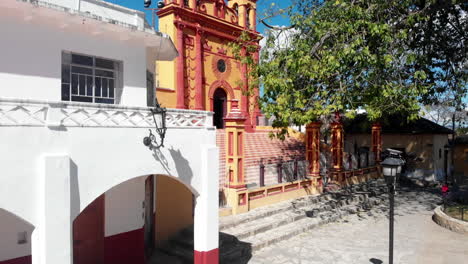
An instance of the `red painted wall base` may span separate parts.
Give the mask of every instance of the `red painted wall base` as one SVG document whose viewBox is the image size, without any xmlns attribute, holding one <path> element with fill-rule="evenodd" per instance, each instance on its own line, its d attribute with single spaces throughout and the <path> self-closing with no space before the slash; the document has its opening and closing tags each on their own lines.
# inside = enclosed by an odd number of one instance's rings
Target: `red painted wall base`
<svg viewBox="0 0 468 264">
<path fill-rule="evenodd" d="M 219 262 L 219 248 L 208 251 L 194 251 L 194 264 L 218 264 Z"/>
<path fill-rule="evenodd" d="M 31 256 L 26 256 L 18 258 L 8 260 L 0 261 L 0 264 L 31 264 L 32 262 Z"/>
<path fill-rule="evenodd" d="M 135 230 L 107 237 L 105 237 L 105 264 L 126 264 L 130 263 L 135 264 L 145 264 L 144 245 L 144 228 Z"/>
</svg>

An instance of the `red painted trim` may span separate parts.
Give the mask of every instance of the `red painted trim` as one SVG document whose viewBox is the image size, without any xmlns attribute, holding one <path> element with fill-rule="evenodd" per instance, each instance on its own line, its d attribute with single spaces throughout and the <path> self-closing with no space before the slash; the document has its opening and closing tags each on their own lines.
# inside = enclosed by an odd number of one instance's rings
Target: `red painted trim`
<svg viewBox="0 0 468 264">
<path fill-rule="evenodd" d="M 233 154 L 233 132 L 229 132 L 228 135 L 228 155 L 232 156 Z"/>
<path fill-rule="evenodd" d="M 166 88 L 158 88 L 160 87 L 156 88 L 157 91 L 166 92 L 173 92 L 171 93 L 177 92 L 175 90 Z"/>
<path fill-rule="evenodd" d="M 292 185 L 288 185 L 284 186 L 284 192 L 287 192 L 296 190 L 300 189 L 300 184 L 290 184 Z"/>
<path fill-rule="evenodd" d="M 238 136 L 237 141 L 238 145 L 237 143 L 237 155 L 241 156 L 242 154 L 243 156 L 243 148 L 244 150 L 243 141 L 243 134 L 244 133 L 240 132 L 236 135 Z"/>
<path fill-rule="evenodd" d="M 126 264 L 130 263 L 135 264 L 145 264 L 144 228 L 135 230 L 107 237 L 104 238 L 105 244 L 104 249 L 105 263 L 110 264 Z"/>
<path fill-rule="evenodd" d="M 247 194 L 245 193 L 241 193 L 243 194 L 239 194 L 238 199 L 239 197 L 239 201 L 238 204 L 241 205 L 246 205 L 247 201 Z"/>
<path fill-rule="evenodd" d="M 280 194 L 284 193 L 282 192 L 284 191 L 280 190 L 279 191 L 268 193 L 267 196 L 272 196 Z"/>
<path fill-rule="evenodd" d="M 177 48 L 179 55 L 177 59 L 176 66 L 177 96 L 176 108 L 181 109 L 185 109 L 185 87 L 184 74 L 185 70 L 184 63 L 185 48 L 184 41 L 183 25 L 177 25 Z"/>
<path fill-rule="evenodd" d="M 209 251 L 194 251 L 194 264 L 218 264 L 219 262 L 219 249 L 217 248 Z"/>
<path fill-rule="evenodd" d="M 246 184 L 241 184 L 239 185 L 225 185 L 228 187 L 232 189 L 238 189 L 239 191 L 242 190 L 246 189 Z"/>
<path fill-rule="evenodd" d="M 229 101 L 235 98 L 234 93 L 234 92 L 231 86 L 227 81 L 223 80 L 218 80 L 214 82 L 211 85 L 208 93 L 210 100 L 213 100 L 214 96 L 214 92 L 215 92 L 217 88 L 221 88 L 225 90 L 226 94 L 228 95 L 228 99 Z M 211 104 L 210 112 L 211 111 L 213 111 L 213 104 Z"/>
<path fill-rule="evenodd" d="M 199 27 L 196 30 L 196 64 L 195 87 L 195 110 L 204 110 L 203 107 L 203 50 L 202 31 Z"/>
<path fill-rule="evenodd" d="M 32 257 L 30 254 L 29 256 L 25 256 L 17 258 L 1 261 L 0 260 L 0 264 L 31 264 L 32 262 Z"/>
<path fill-rule="evenodd" d="M 265 194 L 258 195 L 253 197 L 250 197 L 250 193 L 249 196 L 249 201 L 260 199 L 265 197 Z"/>
</svg>

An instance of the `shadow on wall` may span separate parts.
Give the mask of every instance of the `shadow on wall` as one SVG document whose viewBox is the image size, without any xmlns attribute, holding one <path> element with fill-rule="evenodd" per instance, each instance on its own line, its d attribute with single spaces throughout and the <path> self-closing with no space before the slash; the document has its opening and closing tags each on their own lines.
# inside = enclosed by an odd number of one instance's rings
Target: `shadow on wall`
<svg viewBox="0 0 468 264">
<path fill-rule="evenodd" d="M 31 263 L 31 234 L 35 231 L 35 227 L 30 223 L 17 215 L 5 209 L 0 208 L 0 263 Z"/>
<path fill-rule="evenodd" d="M 174 161 L 176 171 L 179 179 L 186 183 L 186 184 L 190 185 L 191 181 L 193 177 L 193 172 L 191 168 L 188 160 L 184 157 L 179 149 L 175 150 L 176 149 L 172 148 L 168 149 L 173 161 Z M 171 168 L 169 163 L 167 159 L 161 151 L 162 150 L 153 147 L 153 154 L 152 154 L 156 161 L 160 162 L 167 174 L 168 175 L 174 176 L 174 172 Z"/>
<path fill-rule="evenodd" d="M 70 209 L 71 215 L 70 213 L 71 220 L 70 218 L 71 222 L 73 222 L 75 218 L 81 213 L 80 207 L 81 202 L 80 198 L 80 194 L 78 176 L 78 168 L 76 164 L 73 160 L 70 159 Z"/>
<path fill-rule="evenodd" d="M 193 172 L 191 168 L 188 160 L 181 154 L 180 149 L 176 150 L 172 147 L 169 151 L 175 163 L 176 170 L 178 175 L 181 180 L 187 183 L 190 183 L 193 177 Z"/>
</svg>

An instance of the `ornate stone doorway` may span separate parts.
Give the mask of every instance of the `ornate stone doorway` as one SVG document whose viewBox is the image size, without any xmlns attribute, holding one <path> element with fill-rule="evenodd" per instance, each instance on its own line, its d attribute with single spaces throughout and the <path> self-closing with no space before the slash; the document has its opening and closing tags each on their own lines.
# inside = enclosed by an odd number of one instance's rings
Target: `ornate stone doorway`
<svg viewBox="0 0 468 264">
<path fill-rule="evenodd" d="M 213 124 L 217 129 L 221 129 L 225 127 L 224 117 L 226 116 L 227 112 L 227 95 L 223 88 L 217 88 L 213 96 L 213 109 L 214 113 L 213 120 Z"/>
</svg>

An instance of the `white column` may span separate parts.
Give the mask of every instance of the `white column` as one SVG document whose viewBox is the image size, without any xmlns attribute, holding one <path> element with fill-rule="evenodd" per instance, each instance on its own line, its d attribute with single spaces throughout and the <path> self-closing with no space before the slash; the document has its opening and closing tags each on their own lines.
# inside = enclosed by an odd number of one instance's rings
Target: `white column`
<svg viewBox="0 0 468 264">
<path fill-rule="evenodd" d="M 219 246 L 218 221 L 218 202 L 219 198 L 218 193 L 219 169 L 219 148 L 213 145 L 203 145 L 201 155 L 202 153 L 201 176 L 201 182 L 199 191 L 199 195 L 196 200 L 194 223 L 194 264 L 211 264 L 218 263 Z"/>
<path fill-rule="evenodd" d="M 73 255 L 72 248 L 72 220 L 70 204 L 71 204 L 70 163 L 70 158 L 66 155 L 45 155 L 43 158 L 44 165 L 39 186 L 38 209 L 39 219 L 39 223 L 36 229 L 33 233 L 32 242 L 32 253 L 39 255 L 33 257 L 33 264 L 71 264 Z"/>
</svg>

